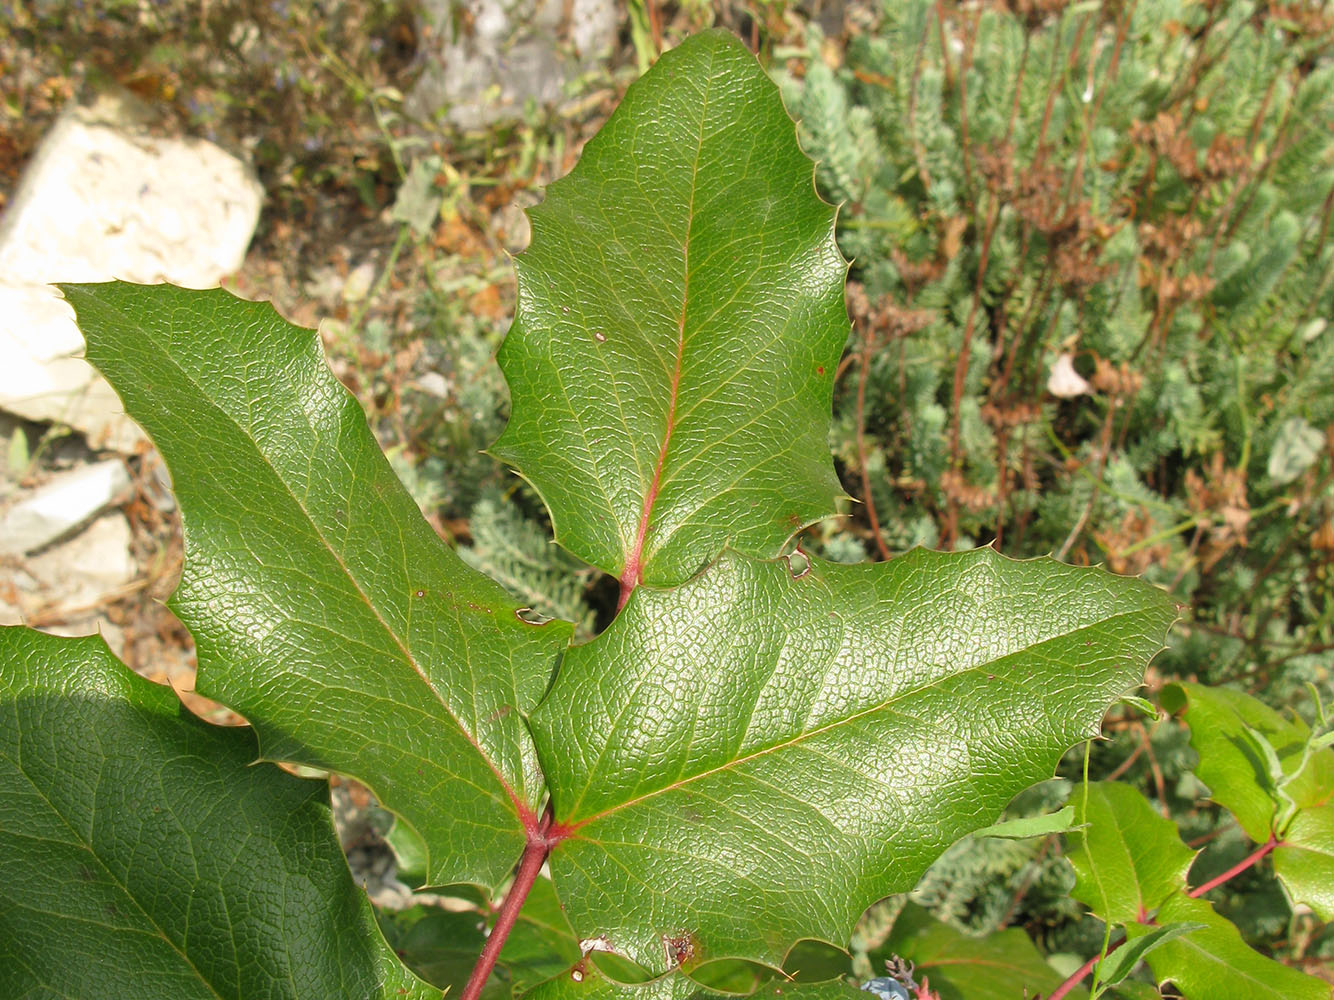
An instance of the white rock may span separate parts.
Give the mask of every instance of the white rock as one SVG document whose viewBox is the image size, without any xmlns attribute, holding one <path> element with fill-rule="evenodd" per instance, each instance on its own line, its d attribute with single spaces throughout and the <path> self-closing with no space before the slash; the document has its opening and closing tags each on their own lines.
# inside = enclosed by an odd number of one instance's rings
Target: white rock
<svg viewBox="0 0 1334 1000">
<path fill-rule="evenodd" d="M 131 450 L 143 436 L 125 416 L 115 395 L 80 357 L 82 341 L 70 308 L 47 282 L 100 282 L 116 278 L 143 283 L 166 281 L 190 287 L 211 287 L 240 267 L 257 221 L 263 191 L 244 163 L 207 141 L 149 136 L 133 125 L 130 105 L 105 101 L 94 108 L 76 108 L 65 113 L 42 142 L 0 223 L 0 407 L 30 419 L 63 422 L 85 433 L 93 446 Z"/>
<path fill-rule="evenodd" d="M 421 6 L 422 36 L 437 38 L 437 50 L 426 53 L 427 66 L 408 97 L 407 108 L 411 115 L 429 119 L 447 107 L 449 120 L 460 128 L 477 128 L 497 119 L 521 117 L 527 100 L 546 105 L 561 100 L 566 82 L 590 67 L 614 45 L 620 20 L 614 0 L 424 0 Z M 562 47 L 563 38 L 572 44 Z"/>
<path fill-rule="evenodd" d="M 1052 367 L 1047 384 L 1047 391 L 1058 398 L 1074 398 L 1091 392 L 1091 385 L 1074 370 L 1072 356 L 1066 353 L 1059 355 Z"/>
<path fill-rule="evenodd" d="M 130 550 L 132 539 L 131 528 L 125 516 L 117 511 L 99 519 L 72 540 L 48 550 L 28 561 L 28 569 L 42 584 L 41 596 L 48 616 L 58 615 L 63 608 L 74 612 L 92 607 L 133 580 L 137 574 L 137 567 Z"/>
<path fill-rule="evenodd" d="M 0 517 L 0 555 L 16 555 L 38 549 L 61 537 L 119 501 L 130 486 L 130 478 L 123 461 L 110 459 L 60 473 L 37 489 L 19 497 Z"/>
</svg>

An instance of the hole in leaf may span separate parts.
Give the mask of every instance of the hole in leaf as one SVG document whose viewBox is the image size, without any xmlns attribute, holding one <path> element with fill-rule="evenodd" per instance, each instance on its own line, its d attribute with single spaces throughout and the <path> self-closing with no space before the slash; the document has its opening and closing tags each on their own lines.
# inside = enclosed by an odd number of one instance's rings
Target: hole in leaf
<svg viewBox="0 0 1334 1000">
<path fill-rule="evenodd" d="M 542 626 L 553 620 L 551 616 L 545 615 L 535 609 L 528 607 L 516 609 L 515 615 L 523 623 L 536 626 Z"/>
<path fill-rule="evenodd" d="M 785 557 L 789 572 L 793 579 L 800 579 L 809 573 L 811 567 L 810 558 L 799 548 Z"/>
</svg>

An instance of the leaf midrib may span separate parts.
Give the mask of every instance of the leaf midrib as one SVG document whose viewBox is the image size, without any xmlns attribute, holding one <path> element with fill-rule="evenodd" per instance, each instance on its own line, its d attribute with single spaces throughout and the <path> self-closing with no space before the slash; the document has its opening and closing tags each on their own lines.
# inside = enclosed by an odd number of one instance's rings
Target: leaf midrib
<svg viewBox="0 0 1334 1000">
<path fill-rule="evenodd" d="M 164 344 L 149 330 L 145 330 L 147 340 L 159 348 L 161 359 L 171 364 L 185 382 L 196 390 L 199 400 L 216 411 L 253 451 L 303 516 L 321 545 L 335 561 L 344 576 L 401 653 L 402 657 L 440 704 L 457 729 L 495 776 L 514 806 L 516 817 L 522 819 L 525 804 L 520 801 L 514 788 L 501 772 L 422 668 L 404 640 L 382 615 L 347 563 L 330 542 L 313 516 L 250 433 L 218 403 L 197 379 L 177 361 L 169 346 Z M 133 325 L 134 321 L 116 305 L 95 299 L 103 308 L 116 313 L 125 324 Z M 340 409 L 348 406 L 350 401 L 345 395 L 339 395 Z M 337 393 L 345 394 L 346 390 L 338 384 Z"/>
<path fill-rule="evenodd" d="M 640 518 L 635 537 L 625 557 L 621 579 L 622 599 L 641 582 L 643 570 L 643 551 L 651 523 L 651 516 L 660 488 L 662 474 L 675 427 L 675 413 L 678 400 L 686 338 L 685 334 L 690 286 L 690 248 L 695 219 L 695 203 L 705 129 L 713 83 L 711 74 L 715 55 L 711 53 L 699 118 L 699 129 L 695 154 L 691 167 L 691 186 L 687 209 L 687 226 L 682 248 L 683 278 L 673 373 L 670 380 L 666 424 L 651 480 L 644 496 Z"/>
<path fill-rule="evenodd" d="M 599 820 L 663 794 L 680 789 L 715 774 L 727 771 L 755 759 L 796 746 L 809 739 L 881 711 L 889 710 L 897 703 L 920 694 L 943 682 L 971 673 L 979 673 L 1000 660 L 1036 650 L 1052 642 L 1077 636 L 1088 630 L 1107 626 L 1119 620 L 1141 614 L 1153 608 L 1146 606 L 1125 611 L 1071 631 L 1051 636 L 1036 643 L 1016 649 L 1006 654 L 940 677 L 902 692 L 887 700 L 769 746 L 763 747 L 602 810 L 590 816 L 569 822 L 571 834 L 577 836 L 579 830 Z M 580 801 L 587 790 L 587 783 L 580 794 Z"/>
</svg>

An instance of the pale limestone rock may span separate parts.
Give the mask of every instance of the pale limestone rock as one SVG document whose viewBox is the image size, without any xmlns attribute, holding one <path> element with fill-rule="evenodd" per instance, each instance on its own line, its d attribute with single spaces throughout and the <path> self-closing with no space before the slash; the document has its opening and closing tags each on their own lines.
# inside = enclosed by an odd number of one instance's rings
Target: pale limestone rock
<svg viewBox="0 0 1334 1000">
<path fill-rule="evenodd" d="M 80 611 L 95 607 L 134 579 L 138 570 L 130 550 L 132 539 L 131 527 L 123 514 L 117 510 L 97 520 L 75 538 L 28 560 L 27 570 L 38 581 L 40 589 L 34 597 L 47 609 L 47 613 L 67 611 L 66 620 L 76 618 Z"/>
<path fill-rule="evenodd" d="M 520 117 L 528 100 L 544 105 L 560 102 L 566 83 L 604 56 L 615 42 L 620 15 L 613 0 L 424 0 L 421 7 L 424 37 L 434 37 L 437 49 L 426 52 L 427 67 L 409 96 L 407 106 L 410 115 L 430 119 L 446 107 L 448 120 L 460 128 L 478 128 L 498 119 Z"/>
<path fill-rule="evenodd" d="M 0 515 L 0 556 L 16 555 L 36 550 L 62 537 L 108 508 L 123 500 L 131 481 L 124 463 L 119 459 L 109 459 L 59 473 L 40 487 L 21 496 Z"/>
<path fill-rule="evenodd" d="M 123 414 L 114 393 L 79 356 L 83 342 L 68 306 L 48 282 L 103 282 L 115 278 L 145 283 L 166 281 L 189 287 L 211 287 L 240 267 L 258 218 L 263 190 L 246 165 L 210 142 L 149 136 L 134 124 L 129 105 L 105 100 L 94 108 L 76 108 L 65 113 L 41 144 L 0 224 L 0 407 L 30 419 L 65 423 L 84 433 L 93 447 L 132 450 L 143 435 Z"/>
</svg>

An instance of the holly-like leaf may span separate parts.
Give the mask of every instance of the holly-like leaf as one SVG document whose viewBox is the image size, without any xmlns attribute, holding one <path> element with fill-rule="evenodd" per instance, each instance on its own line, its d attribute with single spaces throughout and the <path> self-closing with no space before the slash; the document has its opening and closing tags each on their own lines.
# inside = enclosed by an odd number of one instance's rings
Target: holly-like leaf
<svg viewBox="0 0 1334 1000">
<path fill-rule="evenodd" d="M 634 86 L 567 177 L 549 187 L 544 203 L 531 210 L 532 244 L 517 260 L 517 315 L 498 356 L 512 394 L 512 418 L 492 450 L 531 482 L 549 506 L 557 540 L 576 555 L 618 577 L 627 591 L 639 582 L 678 584 L 729 545 L 745 553 L 772 558 L 800 527 L 832 514 L 839 487 L 827 445 L 835 367 L 849 332 L 842 291 L 847 266 L 834 243 L 834 210 L 813 191 L 813 165 L 802 153 L 776 87 L 736 37 L 716 30 L 695 36 L 668 53 Z"/>
<path fill-rule="evenodd" d="M 965 935 L 933 918 L 924 908 L 909 904 L 895 921 L 890 937 L 873 955 L 873 966 L 880 968 L 883 960 L 896 957 L 912 963 L 916 982 L 926 981 L 942 1000 L 1015 1000 L 1027 996 L 1045 996 L 1062 984 L 1064 978 L 1049 965 L 1022 929 L 1012 928 L 980 938 Z M 1066 994 L 1074 1000 L 1087 997 L 1087 991 L 1079 986 Z"/>
<path fill-rule="evenodd" d="M 1284 833 L 1283 841 L 1273 852 L 1274 872 L 1294 901 L 1308 905 L 1325 921 L 1334 921 L 1334 804 L 1301 810 L 1295 817 Z M 1330 786 L 1329 794 L 1334 797 L 1334 786 Z"/>
<path fill-rule="evenodd" d="M 358 406 L 324 364 L 316 334 L 287 324 L 267 305 L 244 302 L 225 292 L 114 284 L 63 287 L 88 342 L 87 353 L 164 454 L 184 518 L 186 565 L 171 606 L 197 639 L 200 691 L 238 711 L 254 725 L 263 755 L 357 776 L 419 832 L 428 847 L 430 881 L 495 885 L 506 877 L 521 850 L 544 786 L 521 715 L 538 701 L 572 627 L 560 622 L 536 628 L 517 619 L 514 601 L 496 584 L 464 564 L 425 522 L 378 447 Z"/>
<path fill-rule="evenodd" d="M 1167 901 L 1160 910 L 1159 921 L 1163 923 L 1190 923 L 1204 925 L 1182 936 L 1165 941 L 1148 953 L 1146 960 L 1157 981 L 1171 981 L 1187 1000 L 1219 1000 L 1226 997 L 1244 997 L 1248 1000 L 1330 1000 L 1329 985 L 1261 955 L 1245 944 L 1235 926 L 1215 912 L 1207 901 L 1179 894 Z M 1154 927 L 1132 923 L 1126 926 L 1131 938 L 1154 933 Z"/>
<path fill-rule="evenodd" d="M 1149 918 L 1167 898 L 1183 890 L 1195 853 L 1180 840 L 1175 824 L 1157 813 L 1139 790 L 1130 785 L 1114 782 L 1100 782 L 1077 786 L 1070 797 L 1078 820 L 1088 826 L 1069 835 L 1067 856 L 1077 875 L 1072 896 L 1089 906 L 1095 915 L 1104 922 L 1122 924 Z"/>
<path fill-rule="evenodd" d="M 296 778 L 268 765 L 253 766 L 257 745 L 250 729 L 213 727 L 186 713 L 172 691 L 139 678 L 117 662 L 100 638 L 60 639 L 20 628 L 0 629 L 0 803 L 0 997 L 98 997 L 107 1000 L 216 1000 L 220 997 L 305 1000 L 312 997 L 419 998 L 440 996 L 405 970 L 379 934 L 367 900 L 351 880 L 332 826 L 326 784 Z"/>
<path fill-rule="evenodd" d="M 1280 796 L 1298 807 L 1328 802 L 1329 789 L 1334 788 L 1334 751 L 1307 752 L 1311 731 L 1300 718 L 1286 718 L 1257 699 L 1236 690 L 1182 682 L 1166 686 L 1162 696 L 1164 707 L 1174 713 L 1181 711 L 1191 730 L 1191 744 L 1200 758 L 1194 773 L 1210 789 L 1210 797 L 1232 813 L 1248 836 L 1259 843 L 1268 840 L 1280 809 Z M 1280 773 L 1273 774 L 1275 762 Z"/>
<path fill-rule="evenodd" d="M 656 971 L 692 958 L 744 957 L 776 966 L 799 937 L 845 942 L 862 910 L 885 894 L 909 890 L 929 863 L 961 835 L 992 822 L 1015 793 L 1050 774 L 1067 747 L 1095 733 L 1105 708 L 1137 682 L 1176 613 L 1167 595 L 1141 582 L 1043 560 L 1016 562 L 985 549 L 956 555 L 917 551 L 879 565 L 842 566 L 815 559 L 795 578 L 784 561 L 761 562 L 729 552 L 694 580 L 673 591 L 639 590 L 605 633 L 568 653 L 550 694 L 531 718 L 552 794 L 560 843 L 549 859 L 556 887 L 580 938 L 604 936 L 615 950 Z"/>
</svg>

